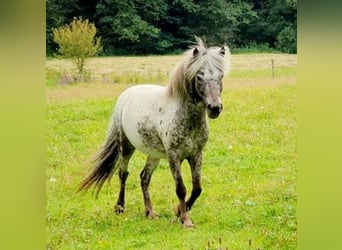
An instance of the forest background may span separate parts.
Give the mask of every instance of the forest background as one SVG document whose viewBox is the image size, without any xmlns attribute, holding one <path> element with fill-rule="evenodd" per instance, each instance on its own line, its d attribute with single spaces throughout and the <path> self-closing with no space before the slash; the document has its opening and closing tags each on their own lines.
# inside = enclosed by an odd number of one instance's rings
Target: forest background
<svg viewBox="0 0 342 250">
<path fill-rule="evenodd" d="M 59 46 L 53 41 L 52 28 L 57 28 L 65 24 L 69 24 L 75 17 L 80 17 L 94 23 L 97 29 L 97 36 L 101 38 L 103 49 L 100 56 L 127 55 L 177 54 L 187 49 L 194 40 L 194 35 L 205 38 L 207 45 L 228 44 L 232 51 L 236 53 L 243 52 L 272 52 L 297 53 L 297 0 L 155 0 L 151 1 L 141 0 L 46 0 L 46 56 L 55 56 Z"/>
</svg>

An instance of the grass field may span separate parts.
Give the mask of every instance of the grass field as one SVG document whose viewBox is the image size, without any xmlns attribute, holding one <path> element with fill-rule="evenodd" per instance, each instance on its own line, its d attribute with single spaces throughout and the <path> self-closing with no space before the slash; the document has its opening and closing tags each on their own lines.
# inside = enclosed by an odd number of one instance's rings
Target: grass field
<svg viewBox="0 0 342 250">
<path fill-rule="evenodd" d="M 296 59 L 296 55 L 274 54 L 232 55 L 232 70 L 230 76 L 224 78 L 224 90 L 222 94 L 224 109 L 220 117 L 210 121 L 210 137 L 204 151 L 202 178 L 203 192 L 190 213 L 196 228 L 189 230 L 182 228 L 179 221 L 174 222 L 173 208 L 178 204 L 173 181 L 167 162 L 163 160 L 153 176 L 150 191 L 155 210 L 162 216 L 158 219 L 150 220 L 145 217 L 139 175 L 146 157 L 138 152 L 132 157 L 126 193 L 126 212 L 121 215 L 113 214 L 113 207 L 117 197 L 118 181 L 115 175 L 110 184 L 105 185 L 96 201 L 90 193 L 83 195 L 75 194 L 75 188 L 91 167 L 87 162 L 103 141 L 112 109 L 119 94 L 130 85 L 150 80 L 166 84 L 170 72 L 181 56 L 128 57 L 96 58 L 89 60 L 86 68 L 93 82 L 68 85 L 58 85 L 58 77 L 72 71 L 72 64 L 66 60 L 48 59 L 46 63 L 47 72 L 46 107 L 46 153 L 47 157 L 46 180 L 47 207 L 46 212 L 46 233 L 47 249 L 231 249 L 296 249 L 296 243 Z M 182 171 L 188 191 L 192 188 L 188 164 L 183 164 Z M 272 78 L 271 59 L 275 61 L 275 78 Z"/>
</svg>

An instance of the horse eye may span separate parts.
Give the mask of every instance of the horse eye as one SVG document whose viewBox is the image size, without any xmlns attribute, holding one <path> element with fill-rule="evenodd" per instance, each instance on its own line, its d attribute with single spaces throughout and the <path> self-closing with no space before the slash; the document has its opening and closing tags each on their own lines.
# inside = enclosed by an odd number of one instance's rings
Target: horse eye
<svg viewBox="0 0 342 250">
<path fill-rule="evenodd" d="M 196 79 L 199 81 L 203 80 L 203 77 L 200 75 L 196 75 Z"/>
</svg>

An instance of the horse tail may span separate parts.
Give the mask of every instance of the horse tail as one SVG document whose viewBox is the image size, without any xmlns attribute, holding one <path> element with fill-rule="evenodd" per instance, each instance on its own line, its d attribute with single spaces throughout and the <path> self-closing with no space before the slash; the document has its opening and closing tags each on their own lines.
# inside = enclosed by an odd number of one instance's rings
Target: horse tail
<svg viewBox="0 0 342 250">
<path fill-rule="evenodd" d="M 112 176 L 116 170 L 118 166 L 117 161 L 118 163 L 119 153 L 117 139 L 114 132 L 114 126 L 112 123 L 107 134 L 107 138 L 106 138 L 105 142 L 101 148 L 95 155 L 93 161 L 94 165 L 93 169 L 87 177 L 80 183 L 76 192 L 86 191 L 94 185 L 94 191 L 96 198 L 97 198 L 100 191 L 102 187 L 106 180 L 110 180 Z"/>
</svg>

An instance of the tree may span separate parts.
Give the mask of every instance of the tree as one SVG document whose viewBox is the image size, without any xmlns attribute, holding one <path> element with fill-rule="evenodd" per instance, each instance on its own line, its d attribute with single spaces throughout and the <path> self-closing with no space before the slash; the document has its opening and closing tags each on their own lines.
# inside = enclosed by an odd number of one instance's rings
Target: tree
<svg viewBox="0 0 342 250">
<path fill-rule="evenodd" d="M 279 50 L 288 53 L 297 53 L 297 0 L 288 0 L 284 1 L 278 0 L 273 0 L 274 7 L 271 12 L 270 19 L 269 23 L 277 22 L 277 28 L 274 35 L 276 40 L 275 43 L 275 47 Z"/>
<path fill-rule="evenodd" d="M 140 0 L 46 0 L 46 40 L 47 56 L 57 51 L 57 44 L 53 42 L 52 29 L 71 22 L 75 16 L 79 16 L 95 24 L 103 45 L 103 55 L 134 54 L 163 54 L 179 52 L 187 48 L 194 40 L 195 35 L 204 38 L 209 45 L 227 42 L 232 49 L 242 47 L 263 45 L 290 53 L 296 53 L 297 25 L 297 0 L 156 0 L 150 1 Z"/>
<path fill-rule="evenodd" d="M 239 0 L 232 0 L 228 1 L 224 0 L 196 0 L 198 7 L 194 13 L 189 19 L 188 23 L 196 33 L 196 35 L 206 37 L 209 43 L 214 40 L 214 44 L 228 42 L 232 47 L 237 41 L 237 35 L 240 30 L 240 26 L 249 24 L 256 15 L 255 11 L 252 10 L 252 4 Z"/>
<path fill-rule="evenodd" d="M 100 28 L 99 32 L 103 39 L 106 54 L 114 54 L 129 53 L 134 54 L 146 52 L 145 48 L 149 43 L 149 45 L 153 44 L 154 39 L 157 39 L 160 34 L 160 30 L 156 25 L 161 16 L 165 13 L 166 6 L 163 0 L 154 1 L 120 0 L 109 0 L 105 1 L 100 1 L 96 7 L 95 18 Z"/>
<path fill-rule="evenodd" d="M 239 33 L 240 46 L 244 46 L 252 42 L 258 44 L 266 44 L 281 51 L 289 53 L 296 53 L 297 49 L 296 43 L 297 39 L 297 0 L 249 0 L 253 5 L 253 10 L 257 13 L 256 17 L 252 19 L 250 25 L 242 25 L 240 35 Z"/>
<path fill-rule="evenodd" d="M 85 58 L 94 56 L 102 49 L 101 45 L 100 38 L 95 38 L 96 33 L 96 29 L 95 24 L 89 23 L 88 19 L 84 20 L 75 18 L 69 25 L 65 25 L 59 28 L 52 29 L 54 41 L 60 46 L 58 50 L 59 54 L 66 58 L 71 58 L 75 60 L 77 68 L 79 74 L 82 75 L 84 66 Z"/>
<path fill-rule="evenodd" d="M 80 16 L 79 13 L 80 8 L 79 8 L 77 0 L 46 0 L 46 55 L 52 55 L 56 52 L 58 48 L 57 44 L 53 40 L 53 35 L 52 28 L 60 27 L 62 25 L 67 24 L 71 22 L 75 16 Z"/>
</svg>

